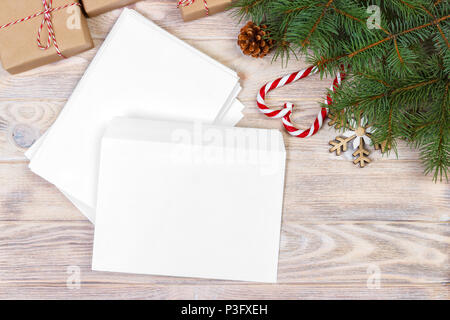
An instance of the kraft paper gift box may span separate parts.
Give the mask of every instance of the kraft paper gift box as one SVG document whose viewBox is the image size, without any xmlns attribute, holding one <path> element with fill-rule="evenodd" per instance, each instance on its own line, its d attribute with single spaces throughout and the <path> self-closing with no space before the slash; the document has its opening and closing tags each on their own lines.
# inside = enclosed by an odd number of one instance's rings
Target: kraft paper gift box
<svg viewBox="0 0 450 320">
<path fill-rule="evenodd" d="M 197 123 L 118 118 L 111 121 L 102 140 L 99 173 L 97 210 L 92 266 L 92 270 L 162 275 L 267 282 L 276 282 L 282 210 L 286 155 L 282 134 L 277 130 L 216 126 Z"/>
<path fill-rule="evenodd" d="M 217 13 L 221 12 L 225 10 L 229 7 L 233 0 L 206 0 L 206 4 L 208 9 L 208 15 L 207 13 L 204 0 L 194 0 L 190 5 L 188 1 L 185 1 L 185 4 L 180 4 L 179 8 L 184 21 L 189 21 L 197 19 Z"/>
<path fill-rule="evenodd" d="M 89 17 L 93 17 L 115 9 L 129 5 L 141 0 L 82 0 L 83 7 L 86 13 Z"/>
<path fill-rule="evenodd" d="M 77 0 L 46 0 L 53 9 L 68 5 L 65 9 L 53 10 L 50 14 L 56 41 L 56 47 L 53 39 L 50 47 L 46 50 L 40 49 L 37 44 L 37 34 L 45 15 L 43 13 L 31 19 L 7 26 L 6 25 L 44 11 L 44 6 L 42 0 L 0 0 L 0 27 L 0 47 L 0 59 L 5 70 L 13 74 L 22 72 L 63 59 L 57 52 L 57 46 L 64 57 L 69 57 L 90 49 L 94 46 L 85 18 L 82 13 Z M 41 33 L 41 44 L 46 47 L 48 39 L 48 28 L 46 22 Z"/>
<path fill-rule="evenodd" d="M 25 154 L 30 160 L 30 169 L 52 183 L 62 191 L 86 217 L 94 223 L 100 140 L 103 130 L 110 119 L 117 116 L 130 116 L 161 119 L 186 120 L 196 120 L 223 125 L 235 125 L 242 117 L 243 105 L 235 99 L 240 90 L 239 79 L 236 73 L 163 30 L 135 11 L 125 9 L 101 47 L 74 91 L 58 118 L 49 130 Z M 152 38 L 151 42 L 141 40 L 146 38 Z M 155 42 L 159 49 L 155 51 Z"/>
</svg>

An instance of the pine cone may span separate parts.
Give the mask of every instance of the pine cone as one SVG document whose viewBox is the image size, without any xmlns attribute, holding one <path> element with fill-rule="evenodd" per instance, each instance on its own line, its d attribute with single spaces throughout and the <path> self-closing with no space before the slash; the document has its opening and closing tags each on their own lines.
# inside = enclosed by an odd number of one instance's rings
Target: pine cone
<svg viewBox="0 0 450 320">
<path fill-rule="evenodd" d="M 269 38 L 268 32 L 266 31 L 267 27 L 266 25 L 257 26 L 256 24 L 249 20 L 245 26 L 241 28 L 237 43 L 240 47 L 242 51 L 245 55 L 249 55 L 256 58 L 261 58 L 269 53 L 273 46 L 273 40 Z"/>
</svg>

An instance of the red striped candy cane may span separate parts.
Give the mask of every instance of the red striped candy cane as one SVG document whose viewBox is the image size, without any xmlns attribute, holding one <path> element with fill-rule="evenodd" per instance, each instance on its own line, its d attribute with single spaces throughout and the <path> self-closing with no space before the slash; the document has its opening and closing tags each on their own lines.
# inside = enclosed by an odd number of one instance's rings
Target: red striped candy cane
<svg viewBox="0 0 450 320">
<path fill-rule="evenodd" d="M 311 66 L 306 69 L 292 73 L 268 83 L 261 88 L 257 96 L 257 104 L 262 113 L 271 118 L 282 118 L 282 121 L 285 128 L 292 136 L 303 138 L 314 135 L 321 128 L 328 113 L 328 108 L 322 107 L 319 113 L 311 127 L 305 130 L 302 130 L 295 127 L 290 118 L 293 110 L 294 105 L 291 103 L 285 103 L 281 109 L 272 109 L 267 106 L 265 100 L 266 96 L 270 91 L 301 79 L 318 72 L 318 68 L 315 66 Z M 345 76 L 344 70 L 342 66 L 342 73 L 338 72 L 330 89 L 334 92 L 340 85 Z M 328 106 L 332 104 L 332 99 L 328 93 L 325 102 Z"/>
</svg>

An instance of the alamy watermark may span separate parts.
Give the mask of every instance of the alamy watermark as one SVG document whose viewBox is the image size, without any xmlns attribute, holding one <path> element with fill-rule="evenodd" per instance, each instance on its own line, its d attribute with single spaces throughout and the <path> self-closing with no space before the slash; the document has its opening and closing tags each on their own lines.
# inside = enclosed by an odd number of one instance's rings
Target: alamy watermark
<svg viewBox="0 0 450 320">
<path fill-rule="evenodd" d="M 366 272 L 368 274 L 368 278 L 366 283 L 368 289 L 380 289 L 381 287 L 381 269 L 378 265 L 372 264 L 370 264 L 367 269 Z"/>
<path fill-rule="evenodd" d="M 367 20 L 366 26 L 367 24 L 368 29 L 381 29 L 381 10 L 379 6 L 375 5 L 372 5 L 367 8 L 366 12 L 371 15 Z"/>
<path fill-rule="evenodd" d="M 78 266 L 68 266 L 66 270 L 66 272 L 68 275 L 66 282 L 66 287 L 71 290 L 80 289 L 81 285 L 81 268 Z"/>
<path fill-rule="evenodd" d="M 179 128 L 173 131 L 171 135 L 171 142 L 175 145 L 171 150 L 171 162 L 178 164 L 227 165 L 253 165 L 257 166 L 261 175 L 267 175 L 276 174 L 281 169 L 279 160 L 281 152 L 284 148 L 283 140 L 279 132 L 274 130 L 216 127 L 205 125 L 199 122 L 195 122 L 192 128 Z"/>
<path fill-rule="evenodd" d="M 82 16 L 81 10 L 78 6 L 72 5 L 74 6 L 69 6 L 66 10 L 67 14 L 69 15 L 66 21 L 66 27 L 70 30 L 77 30 L 81 29 L 81 14 Z"/>
</svg>

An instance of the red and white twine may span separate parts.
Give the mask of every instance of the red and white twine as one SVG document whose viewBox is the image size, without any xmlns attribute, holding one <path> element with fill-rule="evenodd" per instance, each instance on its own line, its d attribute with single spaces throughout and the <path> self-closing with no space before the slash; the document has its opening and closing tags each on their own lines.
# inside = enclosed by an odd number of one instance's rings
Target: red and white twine
<svg viewBox="0 0 450 320">
<path fill-rule="evenodd" d="M 298 129 L 291 121 L 291 117 L 294 105 L 291 103 L 285 103 L 281 109 L 272 109 L 267 106 L 265 100 L 266 96 L 270 91 L 301 79 L 318 72 L 318 68 L 315 66 L 310 66 L 309 68 L 289 74 L 268 83 L 261 88 L 257 96 L 257 104 L 262 113 L 263 113 L 270 118 L 281 118 L 285 129 L 293 136 L 301 138 L 309 137 L 315 134 L 321 128 L 328 113 L 328 108 L 324 107 L 322 108 L 311 127 L 305 130 Z M 345 73 L 338 72 L 330 89 L 334 92 L 340 86 L 341 82 L 345 77 Z M 333 102 L 329 94 L 328 93 L 324 103 L 330 106 Z"/>
<path fill-rule="evenodd" d="M 53 8 L 53 0 L 42 0 L 44 10 L 36 13 L 32 15 L 26 17 L 0 26 L 0 30 L 4 29 L 17 24 L 23 22 L 33 19 L 39 16 L 44 15 L 43 20 L 38 30 L 37 37 L 37 45 L 40 49 L 45 50 L 49 49 L 53 43 L 58 56 L 65 58 L 62 54 L 57 42 L 56 37 L 54 30 L 51 16 L 52 12 L 64 9 L 74 5 L 81 6 L 79 3 L 70 3 L 59 7 Z M 44 25 L 47 25 L 48 38 L 45 47 L 41 41 L 41 36 Z"/>
<path fill-rule="evenodd" d="M 193 4 L 196 0 L 179 0 L 177 4 L 177 8 L 182 7 L 187 7 Z M 204 6 L 206 13 L 206 15 L 209 15 L 209 10 L 207 2 L 207 0 L 203 0 Z"/>
</svg>

